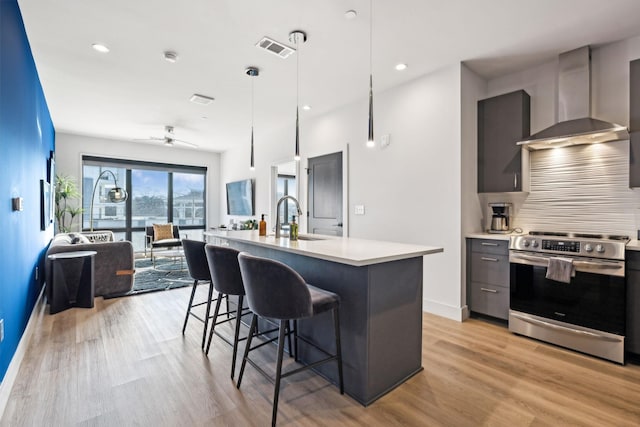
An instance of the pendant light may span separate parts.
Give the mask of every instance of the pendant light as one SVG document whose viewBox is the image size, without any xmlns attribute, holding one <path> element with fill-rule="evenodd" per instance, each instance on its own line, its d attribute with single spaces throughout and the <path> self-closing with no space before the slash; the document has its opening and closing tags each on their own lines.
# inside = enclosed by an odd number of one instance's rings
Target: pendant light
<svg viewBox="0 0 640 427">
<path fill-rule="evenodd" d="M 300 57 L 299 44 L 301 43 L 305 43 L 307 39 L 306 33 L 299 30 L 297 30 L 290 33 L 289 40 L 296 45 L 296 115 L 295 138 L 295 150 L 294 159 L 298 162 L 300 159 L 299 134 L 299 55 Z"/>
<path fill-rule="evenodd" d="M 370 70 L 369 93 L 369 108 L 368 131 L 368 139 L 366 145 L 367 147 L 371 148 L 375 147 L 374 131 L 373 118 L 373 104 L 372 81 L 372 24 L 373 18 L 372 0 L 370 0 L 370 65 Z"/>
<path fill-rule="evenodd" d="M 254 157 L 254 89 L 253 78 L 251 81 L 251 135 L 250 158 L 250 170 L 255 170 Z M 259 69 L 256 67 L 248 67 L 245 71 L 246 74 L 251 77 L 255 77 L 259 76 Z"/>
</svg>

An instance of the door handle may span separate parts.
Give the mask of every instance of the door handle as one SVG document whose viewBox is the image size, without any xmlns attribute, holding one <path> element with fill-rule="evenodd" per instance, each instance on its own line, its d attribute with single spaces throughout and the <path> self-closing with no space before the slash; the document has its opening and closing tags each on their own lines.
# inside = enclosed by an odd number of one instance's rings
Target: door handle
<svg viewBox="0 0 640 427">
<path fill-rule="evenodd" d="M 333 226 L 342 227 L 343 227 L 343 223 L 341 222 L 338 223 L 333 225 Z"/>
<path fill-rule="evenodd" d="M 496 258 L 485 257 L 481 257 L 481 260 L 486 261 L 497 262 L 500 261 Z"/>
<path fill-rule="evenodd" d="M 517 177 L 517 173 L 514 173 L 514 189 L 517 189 L 517 184 L 518 182 Z"/>
</svg>

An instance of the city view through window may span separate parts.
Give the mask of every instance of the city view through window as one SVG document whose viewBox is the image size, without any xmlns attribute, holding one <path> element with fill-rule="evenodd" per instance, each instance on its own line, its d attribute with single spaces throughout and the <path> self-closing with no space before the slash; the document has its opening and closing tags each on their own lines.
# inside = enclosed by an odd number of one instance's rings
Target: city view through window
<svg viewBox="0 0 640 427">
<path fill-rule="evenodd" d="M 83 166 L 82 188 L 83 198 L 83 230 L 113 230 L 117 239 L 131 240 L 135 251 L 143 251 L 145 247 L 145 227 L 170 222 L 180 227 L 180 238 L 202 238 L 206 220 L 205 170 L 182 171 L 154 169 L 145 164 L 145 168 L 137 168 L 133 165 L 124 167 L 96 165 L 92 162 L 86 162 Z M 109 193 L 116 185 L 114 175 L 117 181 L 117 186 L 125 189 L 128 193 L 128 200 L 123 203 L 110 202 Z M 106 169 L 113 173 L 103 173 Z M 90 208 L 93 199 L 93 209 Z"/>
</svg>

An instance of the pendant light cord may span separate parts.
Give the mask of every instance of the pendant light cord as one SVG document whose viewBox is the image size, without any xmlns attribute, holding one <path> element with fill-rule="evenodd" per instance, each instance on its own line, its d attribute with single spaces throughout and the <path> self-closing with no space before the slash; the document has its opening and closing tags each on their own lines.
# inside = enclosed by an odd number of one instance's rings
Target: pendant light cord
<svg viewBox="0 0 640 427">
<path fill-rule="evenodd" d="M 372 1 L 374 0 L 370 0 L 370 75 L 372 75 L 372 31 L 373 23 L 372 25 L 373 19 L 373 12 Z"/>
</svg>

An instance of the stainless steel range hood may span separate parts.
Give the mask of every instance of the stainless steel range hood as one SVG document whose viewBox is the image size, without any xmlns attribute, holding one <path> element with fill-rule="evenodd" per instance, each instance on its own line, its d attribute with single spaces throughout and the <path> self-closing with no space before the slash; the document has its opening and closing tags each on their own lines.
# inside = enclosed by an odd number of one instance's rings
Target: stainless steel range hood
<svg viewBox="0 0 640 427">
<path fill-rule="evenodd" d="M 596 119 L 591 117 L 591 84 L 590 61 L 590 48 L 587 46 L 564 53 L 559 56 L 558 101 L 558 108 L 559 122 L 517 143 L 519 145 L 530 150 L 546 149 L 574 145 L 607 142 L 629 139 L 629 133 L 625 126 Z"/>
</svg>

